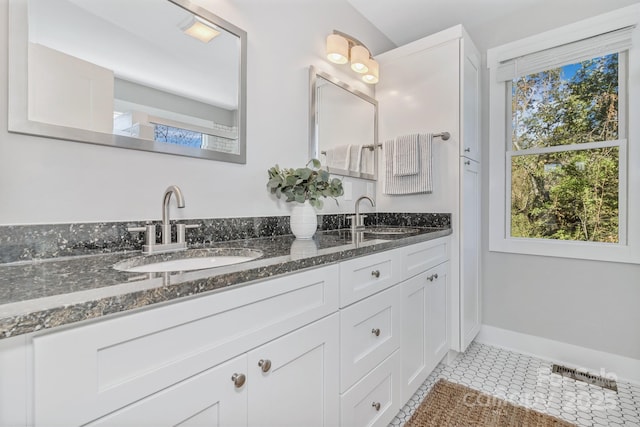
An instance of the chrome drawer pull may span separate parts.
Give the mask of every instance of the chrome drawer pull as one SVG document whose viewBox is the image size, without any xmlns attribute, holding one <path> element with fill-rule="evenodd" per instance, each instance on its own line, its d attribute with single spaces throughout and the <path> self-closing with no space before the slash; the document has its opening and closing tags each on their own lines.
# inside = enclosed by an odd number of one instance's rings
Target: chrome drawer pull
<svg viewBox="0 0 640 427">
<path fill-rule="evenodd" d="M 377 278 L 381 277 L 380 276 L 380 271 L 378 270 L 373 270 L 371 273 L 371 275 Z"/>
<path fill-rule="evenodd" d="M 381 404 L 378 402 L 373 402 L 371 406 L 377 411 L 379 411 L 381 407 Z"/>
<path fill-rule="evenodd" d="M 380 336 L 380 330 L 379 328 L 375 328 L 371 331 L 376 337 Z"/>
<path fill-rule="evenodd" d="M 271 361 L 267 359 L 265 360 L 261 359 L 258 363 L 258 365 L 261 369 L 265 373 L 269 371 L 271 367 Z"/>
<path fill-rule="evenodd" d="M 432 282 L 435 280 L 433 279 L 438 279 L 438 275 L 437 273 L 427 277 L 427 281 L 428 280 Z"/>
<path fill-rule="evenodd" d="M 231 379 L 233 381 L 236 388 L 240 388 L 245 384 L 246 380 L 246 376 L 243 374 L 234 373 Z"/>
</svg>

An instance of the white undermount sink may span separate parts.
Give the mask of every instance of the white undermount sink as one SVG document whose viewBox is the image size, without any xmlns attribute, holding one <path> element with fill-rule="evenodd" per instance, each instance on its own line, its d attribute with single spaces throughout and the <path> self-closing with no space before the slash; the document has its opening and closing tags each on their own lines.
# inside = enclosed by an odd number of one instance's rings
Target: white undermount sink
<svg viewBox="0 0 640 427">
<path fill-rule="evenodd" d="M 239 248 L 214 248 L 210 249 L 195 249 L 178 252 L 137 257 L 114 264 L 113 269 L 128 272 L 145 273 L 188 271 L 206 269 L 241 263 L 253 260 L 262 256 L 263 252 L 258 250 Z"/>
</svg>

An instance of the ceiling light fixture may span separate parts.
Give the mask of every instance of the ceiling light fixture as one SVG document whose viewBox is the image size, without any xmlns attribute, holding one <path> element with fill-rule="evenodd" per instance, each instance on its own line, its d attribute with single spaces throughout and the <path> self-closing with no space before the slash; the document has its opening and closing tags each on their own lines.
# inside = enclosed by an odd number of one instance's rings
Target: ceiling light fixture
<svg viewBox="0 0 640 427">
<path fill-rule="evenodd" d="M 379 65 L 372 57 L 370 52 L 363 43 L 352 37 L 335 29 L 327 38 L 326 43 L 326 51 L 327 59 L 332 62 L 338 64 L 345 64 L 349 62 L 352 70 L 363 75 L 362 80 L 369 84 L 376 84 L 379 80 Z"/>
<path fill-rule="evenodd" d="M 181 27 L 182 31 L 186 34 L 206 44 L 221 33 L 214 24 L 200 17 L 192 15 L 186 24 Z"/>
</svg>

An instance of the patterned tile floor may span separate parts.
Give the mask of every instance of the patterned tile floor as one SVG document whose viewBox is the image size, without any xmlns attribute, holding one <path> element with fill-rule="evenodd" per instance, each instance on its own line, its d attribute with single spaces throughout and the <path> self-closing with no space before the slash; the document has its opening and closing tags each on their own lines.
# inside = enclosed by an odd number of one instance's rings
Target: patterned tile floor
<svg viewBox="0 0 640 427">
<path fill-rule="evenodd" d="M 552 363 L 547 361 L 506 350 L 473 342 L 465 353 L 460 355 L 449 365 L 440 364 L 399 413 L 389 426 L 402 427 L 409 419 L 437 379 L 443 378 L 523 406 L 553 415 L 582 427 L 640 426 L 640 386 L 623 382 L 617 381 L 618 393 L 551 373 Z"/>
</svg>

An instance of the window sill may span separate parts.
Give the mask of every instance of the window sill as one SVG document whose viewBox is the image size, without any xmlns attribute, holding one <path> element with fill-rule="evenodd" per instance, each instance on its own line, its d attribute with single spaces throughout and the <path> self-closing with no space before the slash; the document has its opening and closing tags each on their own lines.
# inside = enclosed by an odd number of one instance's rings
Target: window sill
<svg viewBox="0 0 640 427">
<path fill-rule="evenodd" d="M 640 264 L 640 250 L 629 245 L 593 242 L 586 242 L 559 240 L 539 239 L 511 238 L 503 239 L 490 239 L 489 246 L 489 252 L 498 252 L 528 255 L 553 257 L 610 262 Z"/>
</svg>

